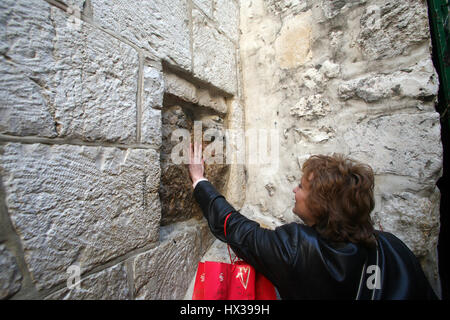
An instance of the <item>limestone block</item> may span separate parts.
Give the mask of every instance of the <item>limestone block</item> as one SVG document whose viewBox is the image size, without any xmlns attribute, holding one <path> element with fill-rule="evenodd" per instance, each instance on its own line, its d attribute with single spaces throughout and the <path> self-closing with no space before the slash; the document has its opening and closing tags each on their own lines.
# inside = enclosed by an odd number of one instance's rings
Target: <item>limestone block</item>
<svg viewBox="0 0 450 320">
<path fill-rule="evenodd" d="M 189 71 L 191 70 L 191 60 L 188 12 L 187 4 L 185 0 L 179 0 L 167 1 L 163 0 L 147 1 L 125 1 L 91 0 L 93 12 L 93 19 L 94 23 L 126 39 L 141 48 L 146 50 L 171 63 Z"/>
<path fill-rule="evenodd" d="M 162 124 L 161 115 L 161 110 L 163 101 L 164 89 L 164 79 L 162 73 L 158 70 L 149 66 L 145 66 L 143 72 L 143 88 L 142 107 L 141 142 L 152 144 L 159 148 L 162 142 L 161 128 Z"/>
<path fill-rule="evenodd" d="M 136 101 L 138 66 L 138 55 L 134 49 L 99 30 L 80 21 L 78 25 L 74 25 L 62 11 L 40 0 L 24 1 L 8 1 L 2 3 L 1 15 L 6 27 L 0 30 L 0 47 L 3 55 L 0 61 L 0 69 L 4 71 L 0 77 L 2 85 L 5 89 L 0 95 L 1 114 L 0 127 L 1 132 L 16 135 L 35 135 L 49 137 L 66 137 L 87 140 L 101 140 L 127 142 L 135 141 L 136 134 Z"/>
<path fill-rule="evenodd" d="M 301 97 L 296 105 L 290 109 L 291 116 L 298 118 L 302 118 L 309 121 L 321 118 L 325 116 L 330 112 L 330 108 L 328 100 L 320 94 L 313 95 L 306 97 Z"/>
<path fill-rule="evenodd" d="M 0 132 L 17 135 L 36 135 L 50 137 L 56 136 L 55 124 L 53 120 L 51 107 L 47 102 L 39 80 L 34 74 L 42 73 L 45 77 L 48 71 L 48 66 L 54 64 L 52 57 L 54 30 L 50 22 L 50 12 L 49 5 L 41 1 L 7 1 L 0 2 L 0 21 L 2 21 L 2 28 L 0 28 L 0 84 L 2 89 L 0 93 Z"/>
<path fill-rule="evenodd" d="M 371 5 L 367 7 L 363 15 L 361 16 L 360 25 L 361 30 L 357 40 L 366 59 L 374 60 L 377 59 L 383 59 L 400 55 L 408 55 L 411 49 L 416 45 L 429 41 L 430 35 L 426 1 L 390 1 L 379 5 Z"/>
<path fill-rule="evenodd" d="M 0 244 L 0 299 L 4 299 L 10 297 L 21 289 L 21 285 L 22 275 L 19 269 L 15 258 L 5 245 Z"/>
<path fill-rule="evenodd" d="M 388 74 L 373 73 L 354 79 L 342 82 L 338 88 L 338 94 L 341 99 L 345 100 L 353 98 L 357 98 L 362 99 L 367 102 L 374 102 L 379 100 L 397 96 L 421 99 L 427 100 L 437 95 L 439 87 L 438 77 L 436 73 L 430 57 L 420 61 L 416 64 L 408 68 Z"/>
<path fill-rule="evenodd" d="M 46 297 L 47 300 L 121 300 L 130 299 L 131 296 L 128 284 L 125 263 L 121 263 L 86 277 L 80 279 L 79 288 L 75 287 L 69 289 L 66 285 L 66 287 Z"/>
<path fill-rule="evenodd" d="M 220 95 L 215 95 L 208 90 L 200 88 L 186 80 L 174 74 L 170 73 L 165 73 L 164 76 L 165 92 L 180 98 L 185 101 L 204 107 L 208 108 L 219 113 L 223 114 L 227 113 L 227 105 L 224 97 Z"/>
<path fill-rule="evenodd" d="M 223 31 L 230 39 L 237 43 L 239 39 L 238 30 L 239 22 L 239 8 L 234 0 L 214 0 L 214 10 L 213 14 L 214 18 L 218 23 L 219 29 Z"/>
<path fill-rule="evenodd" d="M 196 271 L 198 263 L 205 252 L 213 242 L 213 237 L 209 230 L 206 221 L 199 222 L 195 219 L 162 228 L 163 239 L 160 246 L 147 252 L 141 254 L 136 257 L 133 264 L 135 292 L 136 299 L 181 299 L 184 297 L 190 282 Z"/>
<path fill-rule="evenodd" d="M 160 177 L 159 156 L 153 149 L 124 149 L 101 147 L 9 143 L 3 146 L 0 158 L 0 170 L 6 195 L 5 201 L 13 224 L 21 240 L 28 268 L 39 290 L 49 288 L 67 279 L 66 269 L 73 264 L 79 264 L 83 271 L 87 271 L 114 258 L 158 240 L 160 213 L 160 205 L 157 191 Z"/>
<path fill-rule="evenodd" d="M 235 94 L 237 89 L 236 60 L 235 48 L 232 42 L 216 30 L 209 20 L 198 10 L 195 7 L 192 11 L 193 21 L 193 53 L 194 57 L 193 70 L 194 75 L 200 79 L 206 81 L 230 94 Z"/>
<path fill-rule="evenodd" d="M 440 129 L 439 114 L 435 112 L 428 112 L 417 114 L 404 114 L 384 115 L 364 121 L 347 129 L 343 137 L 349 148 L 351 156 L 372 166 L 376 174 L 392 174 L 412 177 L 418 180 L 425 186 L 434 186 L 441 173 L 442 163 L 442 147 L 440 137 Z"/>
</svg>

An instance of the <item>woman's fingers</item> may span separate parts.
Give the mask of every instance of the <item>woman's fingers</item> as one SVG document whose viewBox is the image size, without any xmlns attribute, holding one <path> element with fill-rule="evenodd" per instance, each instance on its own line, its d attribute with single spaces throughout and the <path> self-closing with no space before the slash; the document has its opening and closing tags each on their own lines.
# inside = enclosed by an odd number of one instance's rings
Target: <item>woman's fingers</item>
<svg viewBox="0 0 450 320">
<path fill-rule="evenodd" d="M 194 144 L 194 163 L 197 164 L 201 164 L 202 154 L 202 145 L 196 142 Z"/>
</svg>

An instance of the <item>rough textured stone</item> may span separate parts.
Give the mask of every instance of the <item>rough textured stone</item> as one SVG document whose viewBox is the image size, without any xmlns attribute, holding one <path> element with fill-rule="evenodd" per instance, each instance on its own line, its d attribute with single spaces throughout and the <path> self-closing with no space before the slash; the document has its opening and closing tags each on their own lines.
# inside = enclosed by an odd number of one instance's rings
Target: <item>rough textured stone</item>
<svg viewBox="0 0 450 320">
<path fill-rule="evenodd" d="M 158 155 L 154 150 L 131 149 L 61 145 L 50 146 L 39 144 L 24 145 L 15 143 L 10 143 L 2 147 L 0 161 L 0 170 L 6 193 L 6 204 L 14 226 L 21 239 L 26 262 L 38 289 L 49 288 L 67 278 L 66 269 L 77 262 L 85 272 L 118 256 L 157 240 L 159 227 L 160 207 L 157 191 L 160 173 Z"/>
<path fill-rule="evenodd" d="M 7 249 L 5 245 L 1 244 L 0 245 L 0 299 L 4 299 L 9 297 L 19 291 L 21 287 L 22 276 L 15 259 L 11 252 Z"/>
<path fill-rule="evenodd" d="M 161 129 L 162 124 L 161 115 L 161 110 L 163 102 L 164 88 L 164 79 L 162 73 L 158 70 L 149 66 L 145 66 L 143 72 L 143 86 L 142 109 L 142 113 L 141 142 L 153 144 L 158 148 L 160 147 L 162 142 Z"/>
<path fill-rule="evenodd" d="M 193 70 L 194 76 L 208 82 L 230 94 L 236 93 L 237 88 L 237 84 L 235 48 L 231 41 L 217 31 L 204 15 L 198 10 L 195 7 L 192 11 L 193 21 L 193 53 L 194 57 Z"/>
<path fill-rule="evenodd" d="M 0 96 L 1 102 L 1 113 L 0 128 L 1 132 L 16 135 L 35 135 L 49 137 L 60 136 L 87 140 L 130 141 L 135 140 L 136 116 L 136 102 L 138 59 L 136 51 L 127 45 L 80 21 L 78 25 L 73 25 L 62 11 L 40 0 L 30 1 L 10 1 L 2 2 L 1 19 L 7 27 L 1 29 L 0 44 L 2 55 L 0 62 L 2 72 L 1 81 L 6 89 Z"/>
<path fill-rule="evenodd" d="M 293 116 L 299 118 L 303 118 L 310 121 L 319 118 L 326 116 L 330 111 L 329 103 L 323 96 L 319 95 L 314 95 L 306 97 L 302 97 L 298 103 L 293 107 L 291 108 L 290 113 Z"/>
<path fill-rule="evenodd" d="M 378 214 L 378 221 L 384 230 L 392 233 L 398 235 L 419 258 L 427 255 L 437 244 L 437 239 L 439 232 L 439 215 L 434 206 L 439 206 L 439 191 L 436 189 L 434 194 L 430 197 L 424 197 L 408 192 L 403 192 L 395 194 L 382 194 L 381 198 L 382 200 L 381 210 Z"/>
<path fill-rule="evenodd" d="M 46 297 L 47 300 L 122 300 L 131 298 L 127 277 L 125 263 L 121 263 L 86 277 L 82 278 L 79 285 L 79 289 L 75 287 L 71 289 L 65 288 L 54 293 Z"/>
<path fill-rule="evenodd" d="M 395 195 L 406 192 L 429 202 L 430 208 L 437 208 L 436 197 L 430 195 L 442 171 L 442 148 L 440 140 L 439 116 L 434 110 L 434 100 L 437 94 L 438 82 L 431 58 L 425 1 L 367 1 L 363 0 L 279 1 L 252 0 L 240 2 L 240 59 L 242 71 L 242 97 L 245 108 L 245 130 L 272 129 L 279 131 L 279 155 L 275 171 L 265 164 L 246 164 L 246 208 L 250 208 L 255 217 L 262 216 L 280 223 L 301 222 L 292 214 L 293 200 L 292 189 L 301 179 L 300 165 L 312 154 L 344 153 L 372 166 L 376 173 L 376 189 Z M 423 262 L 424 269 L 436 270 L 437 263 L 436 256 L 430 255 Z M 377 200 L 377 212 L 391 212 L 382 208 L 389 202 L 382 202 L 378 191 Z M 418 239 L 436 244 L 436 234 L 431 232 L 429 240 Z M 396 230 L 396 235 L 400 237 L 406 228 Z M 377 27 L 377 4 L 381 18 Z M 270 198 L 271 185 L 277 190 Z"/>
<path fill-rule="evenodd" d="M 137 46 L 150 52 L 165 60 L 186 70 L 191 70 L 191 58 L 189 32 L 189 26 L 187 2 L 184 0 L 164 1 L 166 0 L 144 1 L 127 1 L 91 0 L 93 12 L 93 21 L 100 26 L 117 34 L 131 42 Z"/>
<path fill-rule="evenodd" d="M 382 227 L 384 231 L 390 232 L 397 236 L 412 250 L 419 260 L 426 275 L 435 290 L 440 287 L 439 280 L 438 265 L 434 262 L 437 258 L 436 251 L 440 226 L 439 219 L 439 203 L 440 193 L 436 187 L 430 196 L 422 196 L 408 192 L 402 192 L 391 194 L 381 194 L 381 211 L 373 213 L 375 223 L 377 227 Z"/>
<path fill-rule="evenodd" d="M 163 236 L 160 246 L 147 252 L 141 254 L 136 257 L 133 264 L 134 274 L 135 295 L 136 299 L 182 299 L 185 295 L 187 289 L 192 278 L 195 274 L 198 263 L 203 255 L 212 243 L 213 238 L 205 221 L 201 223 L 195 220 L 190 220 L 185 222 L 172 225 L 162 228 L 161 232 Z"/>
<path fill-rule="evenodd" d="M 349 147 L 350 155 L 365 163 L 370 163 L 376 174 L 393 174 L 413 177 L 426 186 L 434 186 L 441 173 L 442 163 L 442 146 L 440 142 L 440 135 L 439 114 L 434 112 L 429 113 L 385 115 L 370 119 L 348 129 L 343 136 Z"/>
<path fill-rule="evenodd" d="M 218 23 L 219 29 L 223 31 L 229 38 L 235 42 L 239 41 L 238 40 L 238 30 L 239 22 L 238 24 L 239 14 L 238 5 L 232 0 L 214 0 L 214 8 L 213 15 L 215 19 Z"/>
<path fill-rule="evenodd" d="M 51 137 L 56 136 L 55 124 L 53 120 L 51 107 L 47 102 L 37 77 L 32 75 L 39 73 L 47 74 L 48 66 L 54 64 L 52 57 L 53 43 L 55 32 L 50 22 L 50 11 L 49 6 L 41 1 L 1 1 L 0 6 L 0 20 L 2 24 L 0 31 L 0 82 L 2 89 L 0 93 L 0 132 L 10 134 L 35 135 Z"/>
<path fill-rule="evenodd" d="M 322 0 L 320 4 L 322 8 L 324 16 L 327 18 L 325 19 L 331 19 L 342 13 L 347 12 L 348 9 L 353 7 L 356 5 L 362 4 L 366 3 L 367 0 Z"/>
<path fill-rule="evenodd" d="M 322 126 L 318 128 L 294 128 L 294 132 L 296 133 L 295 138 L 297 142 L 303 145 L 310 143 L 317 144 L 326 142 L 335 136 L 335 131 L 330 127 Z"/>
<path fill-rule="evenodd" d="M 360 98 L 367 102 L 372 102 L 397 96 L 401 96 L 426 100 L 431 99 L 436 96 L 439 88 L 439 83 L 437 74 L 429 57 L 412 66 L 389 74 L 373 74 L 365 75 L 361 77 L 343 82 L 338 89 L 339 98 L 346 100 L 352 98 Z"/>
<path fill-rule="evenodd" d="M 204 157 L 207 158 L 207 147 L 209 143 L 206 140 L 206 130 L 216 127 L 221 133 L 223 130 L 223 120 L 218 116 L 203 116 L 199 118 L 193 118 L 192 111 L 177 105 L 163 108 L 163 144 L 161 150 L 161 181 L 159 193 L 162 205 L 162 213 L 161 224 L 164 225 L 182 220 L 186 220 L 192 217 L 201 217 L 202 215 L 200 208 L 193 197 L 192 186 L 187 166 L 188 158 L 185 158 L 181 164 L 174 163 L 172 156 L 172 152 L 183 145 L 178 138 L 178 133 L 174 130 L 181 129 L 185 129 L 190 136 L 191 142 L 194 142 L 193 134 L 194 132 L 194 121 L 202 121 L 202 130 Z M 213 183 L 219 190 L 223 191 L 226 181 L 228 167 L 225 163 L 219 164 L 205 162 L 205 177 Z M 187 141 L 185 146 L 189 146 Z"/>
<path fill-rule="evenodd" d="M 267 9 L 271 14 L 276 15 L 296 15 L 301 12 L 306 11 L 309 7 L 309 0 L 267 0 Z"/>
<path fill-rule="evenodd" d="M 165 92 L 175 96 L 187 102 L 199 105 L 199 106 L 211 109 L 213 111 L 223 114 L 227 113 L 227 105 L 224 97 L 220 95 L 215 95 L 211 93 L 207 90 L 198 87 L 188 81 L 170 73 L 164 73 Z"/>
<path fill-rule="evenodd" d="M 361 17 L 361 31 L 357 41 L 367 59 L 382 59 L 400 55 L 407 55 L 414 46 L 425 42 L 429 42 L 430 35 L 426 1 L 420 0 L 418 1 L 411 0 L 407 1 L 389 1 L 379 5 L 375 4 L 367 7 L 364 13 Z"/>
</svg>

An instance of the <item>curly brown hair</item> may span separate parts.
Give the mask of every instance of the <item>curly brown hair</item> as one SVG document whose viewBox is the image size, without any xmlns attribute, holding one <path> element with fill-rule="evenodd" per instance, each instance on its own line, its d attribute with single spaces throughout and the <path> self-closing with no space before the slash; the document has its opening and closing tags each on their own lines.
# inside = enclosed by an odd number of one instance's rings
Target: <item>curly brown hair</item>
<svg viewBox="0 0 450 320">
<path fill-rule="evenodd" d="M 315 229 L 325 239 L 335 242 L 347 242 L 358 243 L 372 248 L 375 244 L 373 221 L 370 214 L 374 207 L 374 174 L 371 167 L 339 154 L 334 154 L 330 156 L 322 155 L 313 155 L 302 165 L 302 170 L 308 182 L 308 196 L 306 200 L 306 205 L 315 218 Z"/>
</svg>

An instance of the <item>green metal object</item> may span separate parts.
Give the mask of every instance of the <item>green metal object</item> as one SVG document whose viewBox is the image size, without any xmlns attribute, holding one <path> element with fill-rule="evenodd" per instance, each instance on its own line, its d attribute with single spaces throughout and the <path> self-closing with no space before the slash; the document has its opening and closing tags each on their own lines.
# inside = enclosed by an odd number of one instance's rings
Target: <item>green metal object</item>
<svg viewBox="0 0 450 320">
<path fill-rule="evenodd" d="M 435 59 L 435 66 L 438 72 L 440 84 L 438 109 L 442 120 L 446 119 L 449 126 L 450 126 L 450 112 L 449 108 L 450 102 L 450 33 L 449 10 L 449 5 L 448 0 L 428 0 L 430 19 L 430 25 L 432 36 L 433 52 Z"/>
</svg>

